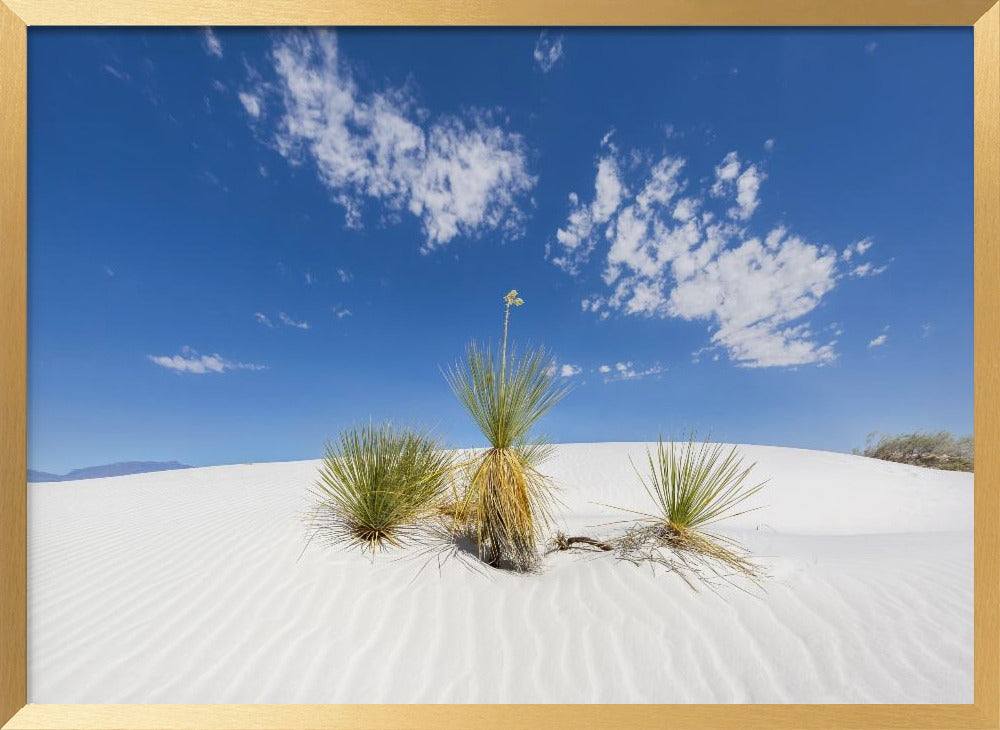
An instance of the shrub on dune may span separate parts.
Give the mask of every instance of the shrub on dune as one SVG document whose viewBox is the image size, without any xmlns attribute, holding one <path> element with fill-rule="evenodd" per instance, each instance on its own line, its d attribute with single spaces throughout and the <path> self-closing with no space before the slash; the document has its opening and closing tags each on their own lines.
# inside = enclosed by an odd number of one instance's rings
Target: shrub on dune
<svg viewBox="0 0 1000 730">
<path fill-rule="evenodd" d="M 435 514 L 450 489 L 453 465 L 451 453 L 443 450 L 438 442 L 425 433 L 386 424 L 346 428 L 336 441 L 327 444 L 325 457 L 315 491 L 318 502 L 314 515 L 316 532 L 333 541 L 349 543 L 374 552 L 389 546 L 399 546 L 420 527 L 422 522 Z"/>
<path fill-rule="evenodd" d="M 855 454 L 890 461 L 945 470 L 966 471 L 974 471 L 974 443 L 972 435 L 956 438 L 948 431 L 932 432 L 917 432 L 892 435 L 873 432 L 868 435 L 864 450 L 853 449 Z"/>
<path fill-rule="evenodd" d="M 512 354 L 508 363 L 507 336 L 510 309 L 524 303 L 513 290 L 504 297 L 505 308 L 502 346 L 499 351 L 473 343 L 467 347 L 465 361 L 448 370 L 445 378 L 490 444 L 467 463 L 468 483 L 455 511 L 475 527 L 480 557 L 495 565 L 521 570 L 533 569 L 539 560 L 538 543 L 545 528 L 550 524 L 553 484 L 538 468 L 550 453 L 545 443 L 531 435 L 532 428 L 568 391 L 558 383 L 554 368 L 554 360 L 542 347 Z"/>
</svg>

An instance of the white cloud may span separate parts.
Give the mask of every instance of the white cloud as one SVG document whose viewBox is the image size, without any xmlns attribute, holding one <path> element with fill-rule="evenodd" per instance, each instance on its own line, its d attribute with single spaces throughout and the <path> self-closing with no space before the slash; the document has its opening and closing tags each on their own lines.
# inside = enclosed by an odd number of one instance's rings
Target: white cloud
<svg viewBox="0 0 1000 730">
<path fill-rule="evenodd" d="M 206 52 L 211 56 L 218 58 L 223 58 L 223 48 L 221 43 L 211 27 L 205 27 L 203 33 L 203 46 Z"/>
<path fill-rule="evenodd" d="M 237 94 L 239 100 L 249 115 L 255 119 L 259 119 L 262 113 L 261 98 L 255 94 L 241 91 Z"/>
<path fill-rule="evenodd" d="M 873 242 L 871 238 L 864 238 L 846 247 L 841 254 L 841 261 L 848 263 L 866 254 L 873 247 Z M 875 276 L 882 274 L 887 270 L 888 265 L 883 265 L 879 266 L 869 262 L 857 263 L 847 271 L 852 278 L 861 278 Z"/>
<path fill-rule="evenodd" d="M 306 330 L 310 329 L 309 323 L 304 321 L 296 321 L 283 312 L 280 312 L 278 316 L 280 322 L 286 326 Z"/>
<path fill-rule="evenodd" d="M 729 213 L 730 217 L 735 217 L 741 220 L 747 220 L 753 215 L 759 203 L 758 195 L 761 184 L 766 177 L 755 165 L 751 165 L 742 172 L 737 180 L 737 207 L 730 209 Z"/>
<path fill-rule="evenodd" d="M 352 311 L 339 305 L 333 305 L 331 308 L 334 314 L 338 319 L 342 319 L 346 317 L 352 316 Z"/>
<path fill-rule="evenodd" d="M 564 52 L 563 50 L 564 36 L 560 35 L 554 36 L 550 36 L 547 31 L 542 31 L 536 43 L 533 54 L 533 58 L 543 73 L 548 73 L 562 57 Z"/>
<path fill-rule="evenodd" d="M 766 151 L 773 151 L 775 144 L 775 140 L 772 138 L 770 138 L 765 141 L 763 146 Z"/>
<path fill-rule="evenodd" d="M 180 355 L 168 356 L 159 356 L 149 355 L 148 359 L 159 366 L 180 373 L 197 374 L 222 373 L 233 370 L 243 370 L 258 371 L 268 369 L 264 366 L 250 363 L 233 362 L 224 358 L 220 354 L 206 355 L 200 355 L 190 347 L 183 347 Z"/>
<path fill-rule="evenodd" d="M 110 266 L 104 265 L 103 269 L 105 273 L 108 277 L 112 278 L 115 276 L 115 272 Z"/>
<path fill-rule="evenodd" d="M 304 275 L 304 280 L 307 285 L 311 285 L 315 282 L 310 272 L 306 272 Z"/>
<path fill-rule="evenodd" d="M 310 329 L 311 325 L 307 322 L 303 321 L 296 321 L 284 312 L 279 312 L 278 317 L 278 322 L 284 326 L 306 330 Z M 254 314 L 254 318 L 257 323 L 269 328 L 276 328 L 277 324 L 264 313 L 258 312 Z"/>
<path fill-rule="evenodd" d="M 343 268 L 337 268 L 336 273 L 339 279 L 343 283 L 347 283 L 353 280 L 353 274 L 349 271 Z"/>
<path fill-rule="evenodd" d="M 580 309 L 604 317 L 614 314 L 708 322 L 711 328 L 710 348 L 726 354 L 733 362 L 746 367 L 785 367 L 828 363 L 836 358 L 835 342 L 828 329 L 816 334 L 805 320 L 844 276 L 873 276 L 881 269 L 850 261 L 872 247 L 869 238 L 850 245 L 842 254 L 827 245 L 810 242 L 775 225 L 762 237 L 753 236 L 746 227 L 758 208 L 764 174 L 755 163 L 743 163 L 736 151 L 725 155 L 702 190 L 690 190 L 685 174 L 686 160 L 668 155 L 660 158 L 633 154 L 623 159 L 613 147 L 603 152 L 597 167 L 616 171 L 614 205 L 598 205 L 601 186 L 596 183 L 593 202 L 587 203 L 572 194 L 568 224 L 558 230 L 549 252 L 552 262 L 577 275 L 599 245 L 604 253 L 602 278 L 607 291 L 583 298 Z M 594 212 L 599 209 L 606 213 L 600 221 Z"/>
<path fill-rule="evenodd" d="M 863 238 L 855 243 L 847 246 L 841 254 L 842 260 L 849 262 L 855 255 L 860 256 L 865 254 L 873 245 L 871 238 Z"/>
<path fill-rule="evenodd" d="M 652 376 L 658 376 L 667 370 L 658 363 L 644 367 L 637 367 L 632 361 L 626 362 L 618 362 L 613 365 L 602 365 L 598 367 L 598 372 L 604 376 L 604 382 L 607 383 L 624 380 L 629 380 L 640 379 Z"/>
<path fill-rule="evenodd" d="M 878 336 L 871 340 L 868 344 L 869 349 L 880 346 L 886 343 L 887 339 L 887 334 L 890 329 L 890 325 L 885 325 L 882 330 L 882 334 Z"/>
<path fill-rule="evenodd" d="M 106 64 L 103 69 L 109 74 L 123 82 L 129 82 L 131 78 L 128 73 L 113 66 Z"/>
<path fill-rule="evenodd" d="M 366 201 L 381 202 L 393 214 L 405 211 L 420 220 L 425 238 L 422 250 L 429 251 L 459 236 L 477 237 L 494 230 L 508 237 L 518 237 L 523 227 L 522 199 L 533 187 L 536 179 L 528 171 L 527 152 L 522 138 L 494 122 L 499 113 L 469 110 L 461 116 L 433 117 L 419 106 L 408 89 L 389 88 L 364 92 L 347 65 L 340 58 L 336 35 L 329 31 L 287 33 L 277 38 L 271 54 L 276 81 L 266 83 L 252 73 L 249 81 L 255 104 L 240 98 L 254 120 L 268 115 L 272 101 L 277 107 L 277 127 L 271 136 L 271 144 L 291 164 L 313 163 L 319 180 L 330 190 L 333 199 L 345 209 L 345 222 L 351 227 L 361 226 Z"/>
<path fill-rule="evenodd" d="M 868 55 L 873 55 L 877 50 L 879 46 L 878 42 L 871 41 L 866 44 L 865 50 Z"/>
<path fill-rule="evenodd" d="M 562 364 L 558 370 L 560 377 L 572 377 L 581 373 L 582 369 L 580 366 L 571 364 Z"/>
<path fill-rule="evenodd" d="M 685 222 L 694 217 L 697 212 L 699 205 L 698 199 L 684 197 L 678 200 L 673 211 L 673 217 L 681 222 Z"/>
<path fill-rule="evenodd" d="M 735 180 L 739 174 L 740 168 L 740 164 L 737 152 L 733 151 L 727 154 L 723 160 L 715 169 L 715 181 L 712 188 L 712 194 L 718 196 L 724 195 L 725 190 L 725 185 Z"/>
<path fill-rule="evenodd" d="M 228 193 L 228 187 L 223 183 L 219 177 L 210 171 L 205 170 L 202 174 L 204 180 L 214 186 L 218 187 Z"/>
<path fill-rule="evenodd" d="M 596 226 L 606 223 L 617 210 L 626 192 L 621 180 L 621 173 L 611 147 L 612 152 L 598 159 L 593 202 L 588 205 L 581 205 L 576 192 L 569 195 L 571 210 L 566 226 L 557 231 L 556 238 L 564 252 L 552 259 L 555 264 L 572 273 L 576 272 L 581 264 L 586 261 L 596 242 L 594 234 Z M 602 140 L 602 145 L 607 145 L 610 133 Z"/>
<path fill-rule="evenodd" d="M 731 151 L 715 169 L 715 180 L 711 189 L 712 196 L 723 197 L 735 191 L 735 205 L 726 212 L 729 217 L 744 221 L 751 217 L 759 204 L 758 195 L 760 187 L 766 177 L 755 164 L 741 165 L 737 151 Z"/>
<path fill-rule="evenodd" d="M 879 275 L 885 272 L 889 268 L 885 265 L 881 266 L 876 266 L 870 262 L 866 262 L 856 266 L 851 269 L 850 273 L 851 277 L 860 278 Z"/>
</svg>

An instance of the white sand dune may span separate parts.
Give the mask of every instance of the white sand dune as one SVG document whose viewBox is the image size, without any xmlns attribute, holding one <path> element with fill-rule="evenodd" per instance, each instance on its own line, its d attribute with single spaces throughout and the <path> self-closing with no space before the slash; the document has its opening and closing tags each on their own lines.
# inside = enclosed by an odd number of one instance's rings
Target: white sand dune
<svg viewBox="0 0 1000 730">
<path fill-rule="evenodd" d="M 371 559 L 355 552 L 313 544 L 305 550 L 302 517 L 318 461 L 216 467 L 29 486 L 29 701 L 46 703 L 607 702 L 676 702 L 967 703 L 973 700 L 973 477 L 969 474 L 941 472 L 840 454 L 748 445 L 744 450 L 768 484 L 755 501 L 762 508 L 734 519 L 726 530 L 756 553 L 772 572 L 765 592 L 752 595 L 730 588 L 693 592 L 679 577 L 620 562 L 608 555 L 555 554 L 542 575 L 518 576 L 480 567 L 469 557 L 411 552 Z M 628 461 L 644 459 L 644 443 L 560 445 L 548 469 L 562 486 L 563 527 L 573 534 L 600 534 L 623 515 L 596 503 L 646 510 L 647 500 Z"/>
</svg>

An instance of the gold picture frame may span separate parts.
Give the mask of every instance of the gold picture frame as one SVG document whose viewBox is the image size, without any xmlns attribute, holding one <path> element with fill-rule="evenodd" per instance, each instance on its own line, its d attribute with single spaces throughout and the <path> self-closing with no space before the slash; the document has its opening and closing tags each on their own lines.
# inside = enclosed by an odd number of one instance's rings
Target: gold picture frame
<svg viewBox="0 0 1000 730">
<path fill-rule="evenodd" d="M 0 551 L 0 724 L 9 728 L 374 728 L 621 728 L 1000 728 L 1000 456 L 989 447 L 1000 442 L 1000 213 L 1000 4 L 994 0 L 745 0 L 460 0 L 401 0 L 363 3 L 343 0 L 156 0 L 0 0 Z M 980 444 L 975 487 L 975 606 L 974 705 L 40 705 L 27 703 L 26 413 L 27 27 L 39 25 L 437 25 L 570 26 L 576 25 L 775 26 L 970 26 L 974 27 L 975 141 L 975 288 L 975 434 Z"/>
</svg>

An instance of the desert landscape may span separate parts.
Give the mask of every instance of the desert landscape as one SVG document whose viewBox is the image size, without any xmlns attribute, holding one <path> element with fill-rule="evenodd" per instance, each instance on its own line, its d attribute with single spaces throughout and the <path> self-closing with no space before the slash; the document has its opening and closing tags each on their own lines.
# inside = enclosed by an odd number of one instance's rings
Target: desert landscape
<svg viewBox="0 0 1000 730">
<path fill-rule="evenodd" d="M 718 528 L 744 544 L 768 571 L 761 590 L 725 585 L 693 589 L 674 573 L 626 564 L 608 553 L 557 552 L 544 557 L 541 573 L 520 574 L 484 566 L 474 553 L 443 545 L 371 554 L 308 542 L 304 520 L 320 461 L 233 465 L 29 486 L 29 677 L 31 702 L 295 703 L 380 702 L 643 702 L 960 703 L 973 701 L 973 476 L 828 452 L 746 445 L 739 448 L 767 486 L 751 499 L 756 510 L 733 518 Z M 547 470 L 559 487 L 558 528 L 569 534 L 605 535 L 623 515 L 601 503 L 648 511 L 648 500 L 629 461 L 641 463 L 649 443 L 559 444 Z"/>
<path fill-rule="evenodd" d="M 973 88 L 973 41 L 971 28 L 858 28 L 816 32 L 793 28 L 191 28 L 170 30 L 31 28 L 28 391 L 28 702 L 53 703 L 972 703 L 974 610 Z"/>
</svg>

